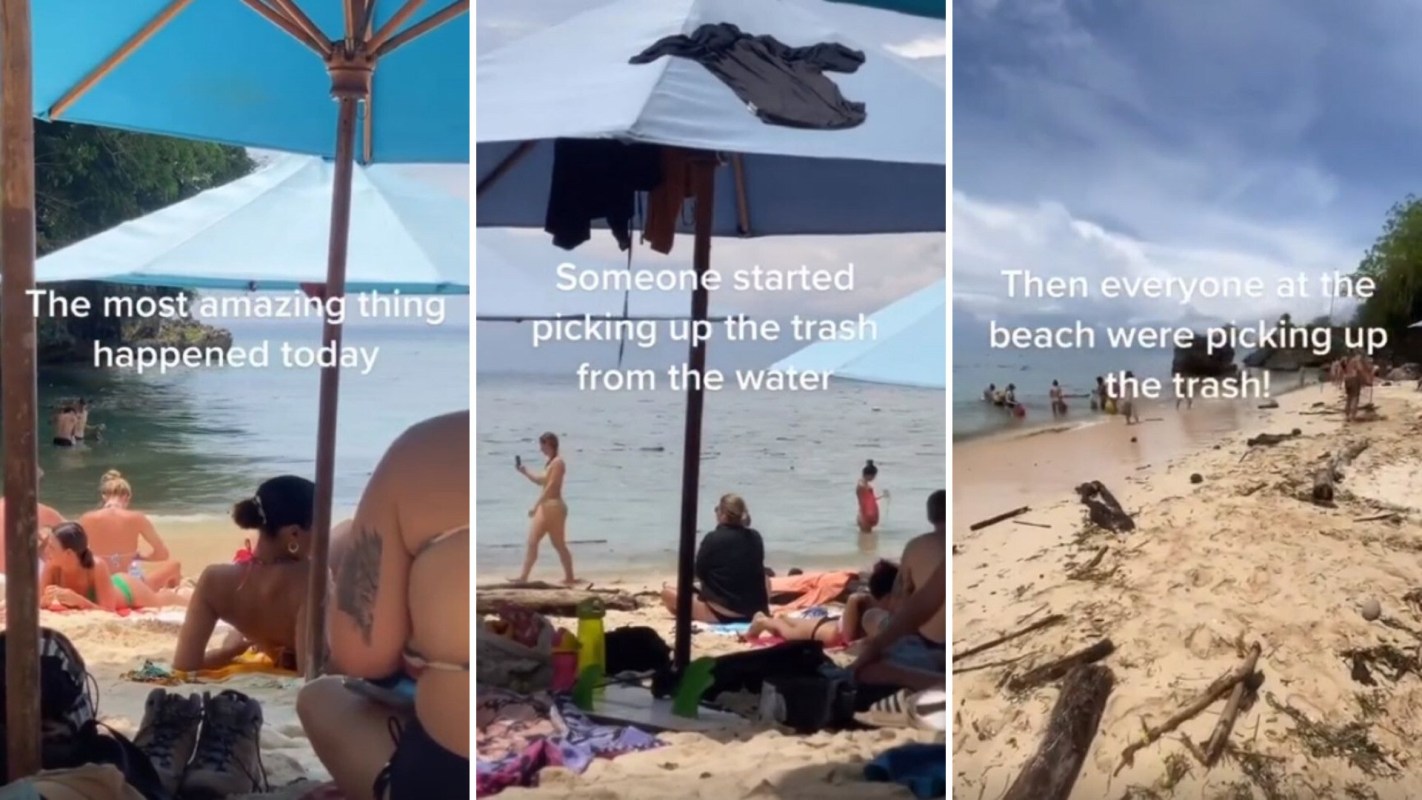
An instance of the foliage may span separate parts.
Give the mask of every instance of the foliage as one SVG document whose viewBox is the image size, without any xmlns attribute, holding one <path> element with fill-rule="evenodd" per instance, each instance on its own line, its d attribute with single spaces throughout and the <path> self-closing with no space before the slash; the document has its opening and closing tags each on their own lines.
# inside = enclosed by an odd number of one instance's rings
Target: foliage
<svg viewBox="0 0 1422 800">
<path fill-rule="evenodd" d="M 35 137 L 37 250 L 40 256 L 252 172 L 255 165 L 244 149 L 206 143 L 64 123 L 35 122 Z M 122 341 L 138 327 L 145 327 L 140 321 L 103 317 L 96 313 L 86 318 L 41 319 L 39 326 L 39 354 L 42 362 L 87 356 L 91 340 L 112 344 Z M 61 295 L 90 297 L 93 309 L 101 308 L 104 295 L 174 295 L 178 290 L 144 287 L 126 287 L 85 281 L 48 286 Z"/>
<path fill-rule="evenodd" d="M 1358 275 L 1370 277 L 1376 282 L 1376 290 L 1373 296 L 1362 303 L 1358 310 L 1356 323 L 1363 326 L 1382 327 L 1394 331 L 1405 328 L 1422 317 L 1422 199 L 1409 195 L 1390 209 L 1381 235 L 1367 252 L 1357 270 Z"/>
</svg>

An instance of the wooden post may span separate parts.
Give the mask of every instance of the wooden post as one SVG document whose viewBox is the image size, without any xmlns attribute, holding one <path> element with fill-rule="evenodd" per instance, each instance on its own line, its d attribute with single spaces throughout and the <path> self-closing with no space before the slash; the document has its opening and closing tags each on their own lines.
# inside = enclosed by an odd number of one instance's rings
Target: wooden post
<svg viewBox="0 0 1422 800">
<path fill-rule="evenodd" d="M 315 480 L 316 486 L 312 533 L 311 567 L 307 603 L 308 614 L 305 676 L 309 681 L 319 677 L 324 667 L 326 650 L 325 617 L 327 595 L 329 538 L 332 521 L 333 490 L 340 368 L 338 362 L 321 368 Z M 328 269 L 324 296 L 328 304 L 333 298 L 344 297 L 349 233 L 357 110 L 361 99 L 359 91 L 334 90 L 339 105 L 328 257 Z M 343 328 L 328 316 L 323 325 L 323 345 L 340 350 Z"/>
<path fill-rule="evenodd" d="M 697 382 L 687 387 L 687 406 L 683 452 L 682 504 L 680 522 L 674 662 L 677 669 L 683 669 L 690 663 L 691 641 L 691 615 L 696 540 L 704 389 L 700 377 L 705 371 L 707 345 L 692 338 L 687 363 L 689 371 L 697 375 Z M 708 318 L 709 294 L 702 280 L 710 268 L 711 233 L 714 220 L 715 162 L 710 154 L 695 163 L 693 173 L 695 206 L 694 219 L 693 267 L 697 276 L 697 284 L 692 294 L 691 312 L 692 326 Z"/>
<path fill-rule="evenodd" d="M 6 583 L 6 743 L 10 781 L 36 773 L 40 768 L 38 580 L 37 568 L 36 329 L 30 290 L 34 289 L 35 233 L 34 161 L 30 0 L 0 0 L 0 413 L 3 417 Z"/>
</svg>

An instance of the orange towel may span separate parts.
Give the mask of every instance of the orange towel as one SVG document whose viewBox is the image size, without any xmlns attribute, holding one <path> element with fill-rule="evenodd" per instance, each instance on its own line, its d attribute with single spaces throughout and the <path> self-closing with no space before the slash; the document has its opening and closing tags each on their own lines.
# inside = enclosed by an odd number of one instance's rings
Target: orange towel
<svg viewBox="0 0 1422 800">
<path fill-rule="evenodd" d="M 858 573 L 850 571 L 834 571 L 836 572 L 804 573 L 797 575 L 772 578 L 770 582 L 772 597 L 787 594 L 797 595 L 793 600 L 777 606 L 773 609 L 776 613 L 813 607 L 835 601 L 845 590 L 851 581 L 857 579 Z"/>
</svg>

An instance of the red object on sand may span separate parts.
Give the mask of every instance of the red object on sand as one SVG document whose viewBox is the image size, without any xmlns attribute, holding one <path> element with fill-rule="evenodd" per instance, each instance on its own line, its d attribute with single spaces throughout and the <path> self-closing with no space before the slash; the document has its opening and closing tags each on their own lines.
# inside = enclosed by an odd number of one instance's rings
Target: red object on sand
<svg viewBox="0 0 1422 800">
<path fill-rule="evenodd" d="M 250 540 L 244 540 L 243 548 L 236 552 L 233 559 L 233 563 L 238 564 L 247 564 L 254 560 L 255 555 L 251 545 Z"/>
</svg>

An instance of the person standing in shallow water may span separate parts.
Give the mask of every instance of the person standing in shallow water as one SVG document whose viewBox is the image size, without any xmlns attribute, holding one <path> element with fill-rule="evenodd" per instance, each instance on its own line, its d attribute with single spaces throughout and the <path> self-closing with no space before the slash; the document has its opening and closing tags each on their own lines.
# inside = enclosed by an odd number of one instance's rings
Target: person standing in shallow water
<svg viewBox="0 0 1422 800">
<path fill-rule="evenodd" d="M 540 450 L 547 460 L 543 474 L 533 473 L 516 457 L 516 470 L 542 490 L 537 500 L 529 512 L 530 522 L 525 560 L 517 582 L 527 582 L 537 561 L 541 540 L 547 535 L 558 555 L 564 574 L 564 584 L 576 584 L 572 555 L 566 543 L 567 504 L 561 496 L 567 467 L 559 452 L 559 440 L 556 434 L 548 431 L 539 437 Z"/>
<path fill-rule="evenodd" d="M 887 491 L 877 495 L 873 484 L 878 474 L 878 469 L 873 460 L 868 460 L 862 470 L 862 477 L 857 483 L 855 492 L 858 508 L 856 523 L 861 534 L 871 534 L 880 522 L 880 512 L 878 501 L 888 496 Z"/>
</svg>

